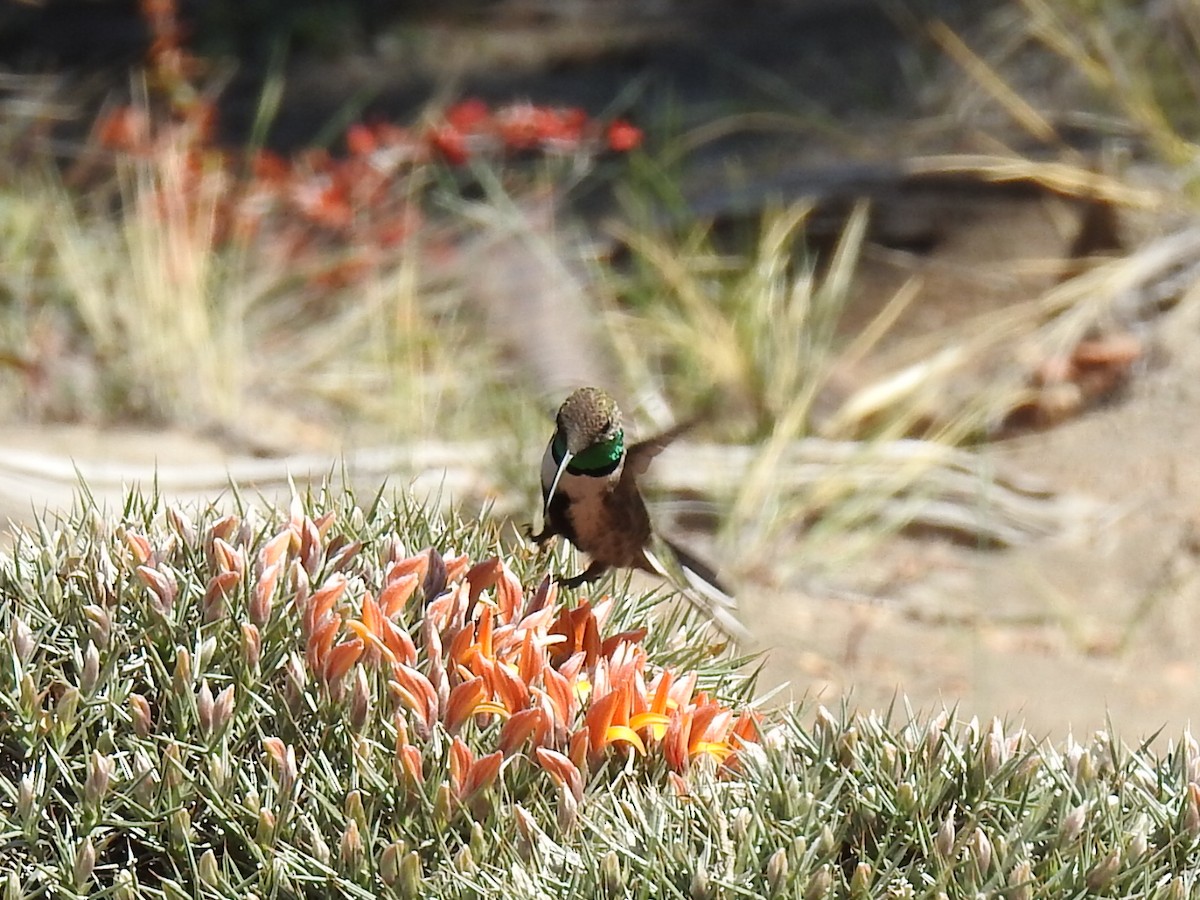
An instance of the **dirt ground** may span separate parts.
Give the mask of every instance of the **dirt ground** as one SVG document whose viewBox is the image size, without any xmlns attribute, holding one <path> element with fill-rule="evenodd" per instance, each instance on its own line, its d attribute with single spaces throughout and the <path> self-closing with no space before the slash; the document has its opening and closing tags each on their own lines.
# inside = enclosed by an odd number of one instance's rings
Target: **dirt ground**
<svg viewBox="0 0 1200 900">
<path fill-rule="evenodd" d="M 871 585 L 872 601 L 849 601 L 804 590 L 781 595 L 742 590 L 747 620 L 769 653 L 764 683 L 788 682 L 791 696 L 879 709 L 904 696 L 916 711 L 954 705 L 964 714 L 1025 724 L 1035 733 L 1058 737 L 1107 727 L 1131 744 L 1163 728 L 1163 738 L 1177 737 L 1200 706 L 1200 628 L 1195 621 L 1200 585 L 1200 333 L 1194 320 L 1147 332 L 1147 360 L 1118 398 L 1048 429 L 993 443 L 980 451 L 1000 470 L 1037 478 L 1058 493 L 1098 500 L 1097 515 L 1074 533 L 1004 550 L 983 550 L 936 538 L 894 538 L 881 546 L 854 580 Z M 1010 221 L 1003 250 L 1015 261 L 1045 253 L 1047 236 L 1035 227 Z M 981 233 L 963 236 L 952 253 L 959 262 L 980 263 L 978 247 L 985 246 L 994 263 L 996 242 Z M 942 304 L 935 289 L 924 316 L 938 318 L 962 302 L 957 290 Z"/>
</svg>

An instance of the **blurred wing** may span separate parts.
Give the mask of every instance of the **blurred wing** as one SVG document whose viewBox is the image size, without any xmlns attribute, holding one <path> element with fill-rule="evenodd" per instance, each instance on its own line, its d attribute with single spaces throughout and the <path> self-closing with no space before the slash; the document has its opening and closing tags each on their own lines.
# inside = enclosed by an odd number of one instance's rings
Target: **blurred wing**
<svg viewBox="0 0 1200 900">
<path fill-rule="evenodd" d="M 698 416 L 686 420 L 655 436 L 636 443 L 628 448 L 624 472 L 630 477 L 638 477 L 645 474 L 652 460 L 676 439 L 697 425 L 702 417 Z"/>
<path fill-rule="evenodd" d="M 724 634 L 742 643 L 747 643 L 752 639 L 749 632 L 736 616 L 736 601 L 720 584 L 713 569 L 686 550 L 663 538 L 654 535 L 649 546 L 643 551 L 650 568 L 673 585 L 693 606 L 707 617 Z"/>
</svg>

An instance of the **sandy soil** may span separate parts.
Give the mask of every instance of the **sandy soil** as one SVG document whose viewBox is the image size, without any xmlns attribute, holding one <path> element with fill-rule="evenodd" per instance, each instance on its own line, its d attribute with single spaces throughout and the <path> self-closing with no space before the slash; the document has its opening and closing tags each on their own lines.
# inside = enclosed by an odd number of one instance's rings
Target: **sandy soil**
<svg viewBox="0 0 1200 900">
<path fill-rule="evenodd" d="M 798 590 L 781 596 L 743 590 L 747 619 L 768 650 L 767 683 L 789 681 L 791 695 L 879 708 L 904 695 L 916 710 L 954 704 L 967 715 L 998 716 L 1048 735 L 1083 734 L 1108 725 L 1130 743 L 1163 728 L 1165 737 L 1177 736 L 1200 705 L 1200 632 L 1195 613 L 1200 597 L 1200 465 L 1194 451 L 1200 444 L 1200 328 L 1190 321 L 1152 338 L 1156 351 L 1118 399 L 1045 431 L 995 443 L 983 451 L 1001 469 L 1038 477 L 1055 490 L 1100 501 L 1104 515 L 1078 533 L 1011 549 L 990 552 L 935 539 L 898 538 L 888 542 L 863 566 L 878 600 L 858 603 Z M 1046 246 L 1040 241 L 1011 249 L 1018 256 Z"/>
</svg>

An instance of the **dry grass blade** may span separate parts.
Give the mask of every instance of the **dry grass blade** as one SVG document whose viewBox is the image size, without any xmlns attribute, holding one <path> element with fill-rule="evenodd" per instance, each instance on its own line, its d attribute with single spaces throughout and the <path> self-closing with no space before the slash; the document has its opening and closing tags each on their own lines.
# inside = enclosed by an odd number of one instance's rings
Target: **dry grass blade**
<svg viewBox="0 0 1200 900">
<path fill-rule="evenodd" d="M 1059 139 L 1054 127 L 1036 110 L 1005 82 L 1003 78 L 982 59 L 956 34 L 944 22 L 935 21 L 929 26 L 931 38 L 978 84 L 1000 103 L 1007 113 L 1033 137 L 1048 144 L 1057 144 Z"/>
</svg>

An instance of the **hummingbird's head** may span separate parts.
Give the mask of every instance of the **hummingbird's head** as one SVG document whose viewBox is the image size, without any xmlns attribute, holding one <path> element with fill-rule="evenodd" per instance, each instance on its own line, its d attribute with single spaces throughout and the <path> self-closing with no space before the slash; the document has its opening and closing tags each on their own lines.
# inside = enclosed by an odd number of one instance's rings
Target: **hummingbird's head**
<svg viewBox="0 0 1200 900">
<path fill-rule="evenodd" d="M 619 451 L 623 436 L 621 413 L 612 397 L 600 388 L 585 387 L 575 390 L 561 405 L 556 418 L 557 432 L 564 444 L 562 449 L 576 457 L 593 447 L 617 445 Z"/>
<path fill-rule="evenodd" d="M 620 464 L 624 454 L 624 436 L 620 411 L 612 397 L 603 390 L 592 387 L 584 387 L 573 392 L 561 405 L 556 418 L 556 430 L 551 443 L 551 450 L 557 469 L 551 482 L 544 486 L 544 502 L 547 512 L 562 475 L 569 470 L 574 474 L 604 476 L 612 474 Z"/>
</svg>

